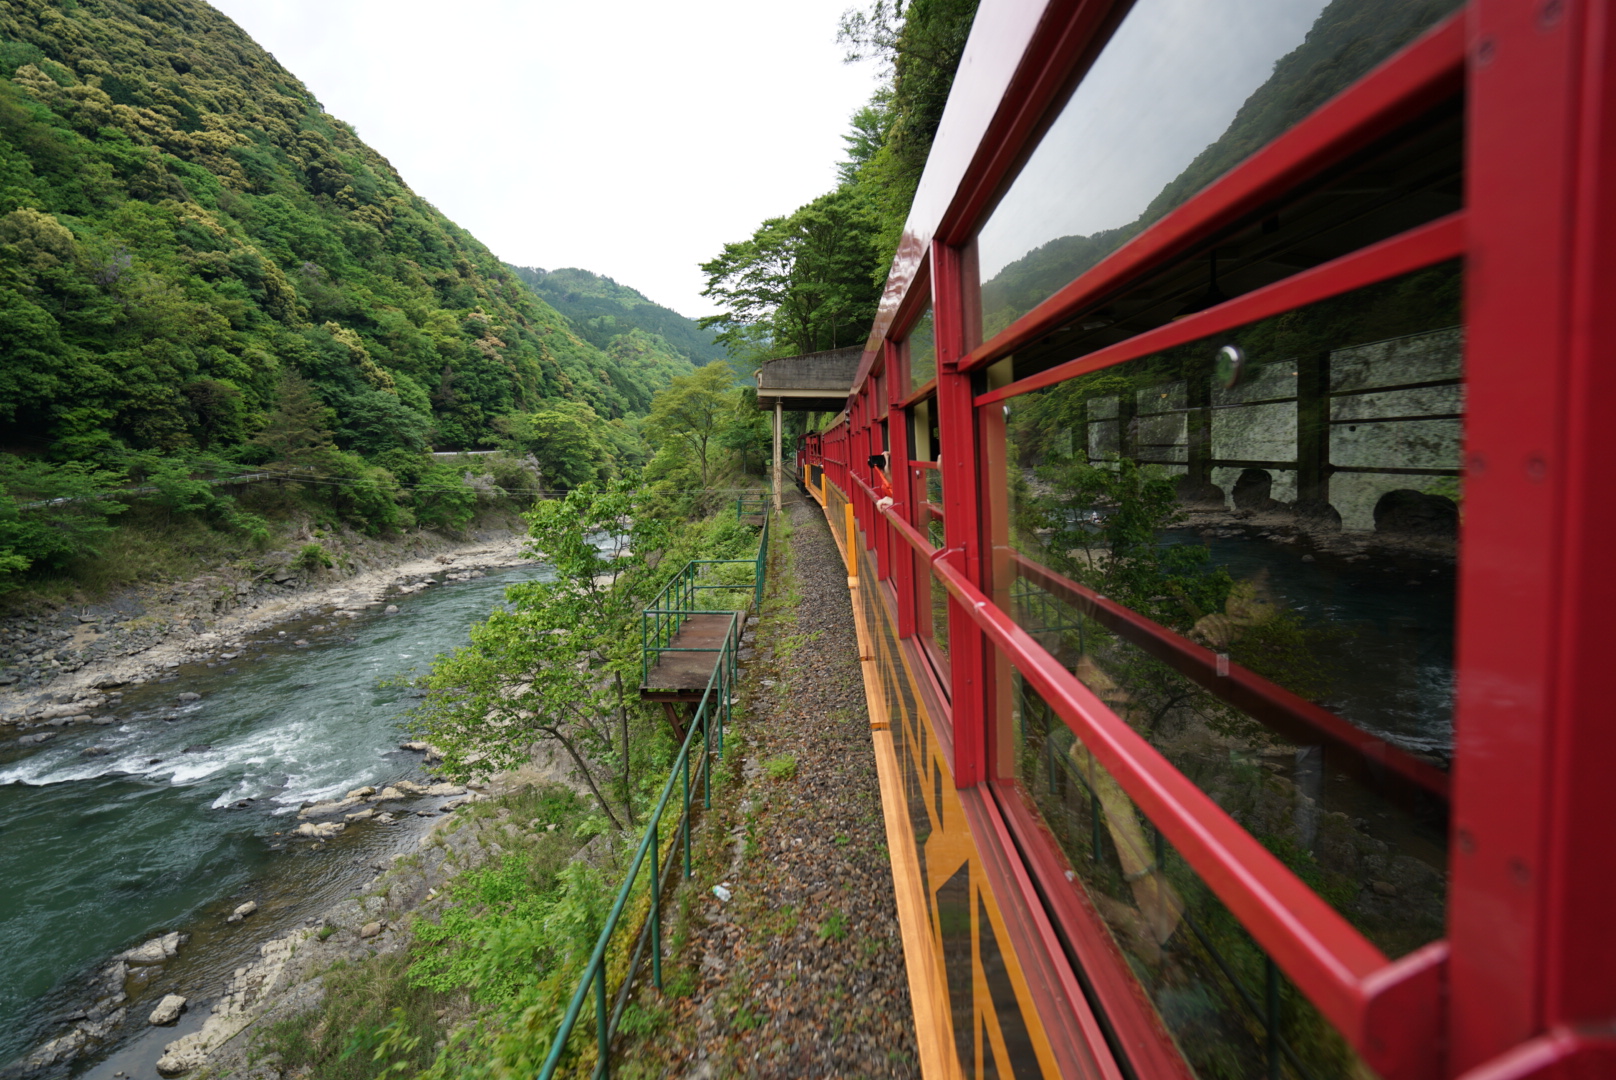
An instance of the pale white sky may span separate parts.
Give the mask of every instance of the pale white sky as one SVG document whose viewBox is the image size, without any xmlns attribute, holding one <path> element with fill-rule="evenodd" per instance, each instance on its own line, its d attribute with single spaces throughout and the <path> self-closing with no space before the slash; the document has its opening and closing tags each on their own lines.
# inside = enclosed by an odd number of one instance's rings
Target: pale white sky
<svg viewBox="0 0 1616 1080">
<path fill-rule="evenodd" d="M 389 159 L 410 186 L 509 263 L 554 269 L 573 265 L 601 273 L 691 317 L 712 313 L 698 264 L 717 255 L 725 242 L 746 239 L 764 218 L 785 214 L 833 187 L 849 118 L 876 87 L 873 64 L 844 65 L 835 38 L 838 16 L 858 0 L 740 0 L 572 2 L 557 0 L 458 0 L 448 3 L 389 0 L 210 0 L 307 85 L 329 113 L 353 125 L 363 140 Z"/>
</svg>

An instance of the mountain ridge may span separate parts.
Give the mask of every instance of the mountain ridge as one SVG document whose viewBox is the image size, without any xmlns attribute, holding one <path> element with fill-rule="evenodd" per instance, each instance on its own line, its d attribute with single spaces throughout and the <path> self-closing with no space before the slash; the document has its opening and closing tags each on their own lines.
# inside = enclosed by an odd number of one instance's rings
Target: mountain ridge
<svg viewBox="0 0 1616 1080">
<path fill-rule="evenodd" d="M 496 259 L 486 246 L 423 200 L 350 126 L 325 112 L 308 89 L 230 19 L 197 0 L 77 0 L 67 7 L 0 1 L 0 354 L 0 419 L 13 429 L 9 447 L 71 460 L 114 459 L 126 452 L 240 448 L 273 412 L 283 379 L 299 376 L 334 414 L 337 445 L 363 453 L 485 444 L 494 419 L 557 399 L 581 401 L 606 418 L 640 413 L 665 376 L 641 365 L 631 374 Z"/>
</svg>

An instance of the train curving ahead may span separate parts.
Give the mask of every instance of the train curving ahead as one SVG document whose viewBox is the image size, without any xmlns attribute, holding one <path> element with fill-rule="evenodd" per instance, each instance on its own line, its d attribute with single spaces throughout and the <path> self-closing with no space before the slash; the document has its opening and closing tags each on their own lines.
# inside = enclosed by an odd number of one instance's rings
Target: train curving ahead
<svg viewBox="0 0 1616 1080">
<path fill-rule="evenodd" d="M 927 1075 L 1125 1079 L 1616 1077 L 1616 725 L 1602 655 L 1614 641 L 1616 502 L 1596 444 L 1616 411 L 1616 0 L 984 0 L 844 411 L 800 441 L 797 469 L 843 541 L 855 591 L 917 1027 Z"/>
</svg>

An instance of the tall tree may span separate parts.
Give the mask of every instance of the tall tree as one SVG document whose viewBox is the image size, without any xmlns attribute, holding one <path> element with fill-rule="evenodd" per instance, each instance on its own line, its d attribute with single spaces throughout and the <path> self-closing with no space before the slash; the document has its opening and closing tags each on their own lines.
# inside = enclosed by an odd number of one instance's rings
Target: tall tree
<svg viewBox="0 0 1616 1080">
<path fill-rule="evenodd" d="M 330 411 L 316 398 L 307 382 L 293 372 L 282 372 L 276 407 L 269 416 L 266 425 L 250 441 L 269 453 L 271 461 L 297 467 L 317 467 L 336 449 L 332 439 Z"/>
<path fill-rule="evenodd" d="M 669 386 L 653 399 L 651 413 L 647 421 L 647 429 L 653 439 L 659 442 L 671 441 L 680 444 L 696 457 L 704 487 L 710 482 L 716 440 L 728 417 L 729 397 L 733 390 L 734 372 L 727 364 L 713 363 L 700 368 L 693 375 L 672 378 Z"/>
<path fill-rule="evenodd" d="M 415 718 L 418 729 L 444 750 L 444 770 L 458 778 L 516 767 L 529 761 L 534 743 L 549 743 L 562 749 L 614 830 L 633 825 L 630 722 L 638 704 L 640 641 L 634 625 L 655 581 L 647 574 L 643 554 L 666 544 L 665 524 L 643 511 L 627 481 L 583 484 L 561 500 L 539 501 L 527 516 L 533 543 L 528 554 L 543 557 L 553 568 L 553 578 L 524 582 L 509 589 L 510 609 L 497 609 L 471 630 L 472 644 L 439 661 L 425 682 L 428 693 Z"/>
<path fill-rule="evenodd" d="M 791 216 L 766 220 L 749 240 L 725 245 L 719 257 L 701 266 L 708 283 L 702 294 L 716 300 L 725 311 L 702 320 L 703 325 L 721 327 L 718 337 L 736 352 L 759 342 L 759 329 L 770 353 L 783 356 L 857 344 L 867 332 L 879 300 L 879 285 L 873 280 L 872 265 L 879 257 L 876 243 L 881 223 L 866 193 L 855 187 L 843 186 L 798 209 Z"/>
</svg>

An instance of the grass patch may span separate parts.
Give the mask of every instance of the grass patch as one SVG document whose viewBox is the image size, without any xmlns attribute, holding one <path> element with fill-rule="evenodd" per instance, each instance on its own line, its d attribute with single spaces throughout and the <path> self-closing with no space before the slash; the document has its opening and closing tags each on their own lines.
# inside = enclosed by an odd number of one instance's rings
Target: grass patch
<svg viewBox="0 0 1616 1080">
<path fill-rule="evenodd" d="M 791 754 L 784 754 L 769 759 L 764 762 L 762 767 L 765 774 L 772 780 L 781 781 L 794 779 L 797 774 L 797 762 L 795 756 Z"/>
<path fill-rule="evenodd" d="M 848 922 L 847 917 L 843 912 L 837 911 L 830 914 L 821 924 L 817 933 L 820 940 L 833 941 L 841 941 L 847 937 L 848 929 Z"/>
<path fill-rule="evenodd" d="M 403 953 L 379 956 L 360 964 L 337 963 L 323 977 L 325 992 L 321 1008 L 272 1023 L 255 1044 L 255 1056 L 279 1055 L 281 1070 L 313 1080 L 367 1080 L 393 1073 L 416 1074 L 431 1066 L 442 1031 L 442 1017 L 452 1009 L 454 997 L 415 985 L 408 979 L 409 958 Z"/>
</svg>

